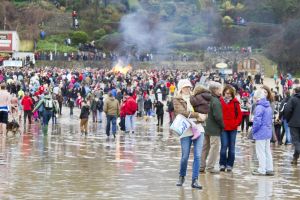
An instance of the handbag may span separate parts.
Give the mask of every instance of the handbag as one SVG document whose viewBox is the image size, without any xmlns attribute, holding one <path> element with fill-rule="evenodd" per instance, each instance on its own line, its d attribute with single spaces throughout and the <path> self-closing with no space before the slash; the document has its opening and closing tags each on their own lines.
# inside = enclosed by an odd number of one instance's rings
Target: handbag
<svg viewBox="0 0 300 200">
<path fill-rule="evenodd" d="M 183 135 L 191 126 L 190 122 L 189 122 L 188 118 L 187 118 L 180 114 L 178 114 L 174 120 L 170 127 L 170 129 L 177 133 L 179 136 Z"/>
</svg>

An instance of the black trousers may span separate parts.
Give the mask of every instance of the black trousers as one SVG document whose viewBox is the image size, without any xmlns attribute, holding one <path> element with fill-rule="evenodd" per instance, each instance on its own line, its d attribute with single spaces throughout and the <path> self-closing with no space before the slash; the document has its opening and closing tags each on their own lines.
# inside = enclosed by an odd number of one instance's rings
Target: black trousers
<svg viewBox="0 0 300 200">
<path fill-rule="evenodd" d="M 249 127 L 249 115 L 243 115 L 242 117 L 241 130 L 244 131 L 245 124 L 246 122 L 246 130 L 248 133 Z"/>
<path fill-rule="evenodd" d="M 126 130 L 125 125 L 125 117 L 121 117 L 120 119 L 121 119 L 119 123 L 120 128 L 123 132 L 124 131 Z"/>
<path fill-rule="evenodd" d="M 162 126 L 163 124 L 163 119 L 164 115 L 163 114 L 161 115 L 157 115 L 158 124 L 156 125 Z"/>
<path fill-rule="evenodd" d="M 282 143 L 282 138 L 283 136 L 281 134 L 281 124 L 276 124 L 274 125 L 275 131 L 275 132 L 278 143 L 279 144 L 281 145 Z"/>
<path fill-rule="evenodd" d="M 72 117 L 73 113 L 73 107 L 70 107 L 70 114 Z"/>
<path fill-rule="evenodd" d="M 26 124 L 26 118 L 28 118 L 29 122 L 30 125 L 31 123 L 32 111 L 31 110 L 27 110 L 25 111 L 24 112 L 24 124 Z"/>
<path fill-rule="evenodd" d="M 294 155 L 293 155 L 295 159 L 298 159 L 299 158 L 300 150 L 300 127 L 290 127 L 291 136 L 292 138 L 292 142 L 294 146 L 295 150 L 294 151 Z"/>
<path fill-rule="evenodd" d="M 62 102 L 60 103 L 59 104 L 59 115 L 62 115 L 62 104 L 63 106 Z"/>
</svg>

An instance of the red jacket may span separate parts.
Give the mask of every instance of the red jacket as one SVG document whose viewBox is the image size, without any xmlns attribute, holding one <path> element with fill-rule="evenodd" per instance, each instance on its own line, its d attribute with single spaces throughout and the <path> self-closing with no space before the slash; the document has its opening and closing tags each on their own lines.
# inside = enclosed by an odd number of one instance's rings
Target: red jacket
<svg viewBox="0 0 300 200">
<path fill-rule="evenodd" d="M 244 91 L 241 96 L 243 97 L 241 98 L 245 97 L 249 98 L 250 96 L 249 92 Z"/>
<path fill-rule="evenodd" d="M 43 85 L 41 85 L 38 90 L 41 95 L 43 93 L 45 89 Z"/>
<path fill-rule="evenodd" d="M 227 131 L 237 130 L 237 128 L 240 124 L 242 120 L 242 114 L 239 101 L 235 98 L 232 100 L 227 104 L 225 102 L 222 96 L 220 99 L 220 100 L 222 107 L 223 118 L 224 126 L 224 130 Z M 237 117 L 236 115 L 237 112 Z"/>
<path fill-rule="evenodd" d="M 134 115 L 137 110 L 138 107 L 136 101 L 131 97 L 129 97 L 126 101 L 124 106 L 124 110 L 126 115 Z"/>
<path fill-rule="evenodd" d="M 32 110 L 33 101 L 32 101 L 31 97 L 27 96 L 24 96 L 21 102 L 21 105 L 23 105 L 23 110 L 25 111 Z"/>
</svg>

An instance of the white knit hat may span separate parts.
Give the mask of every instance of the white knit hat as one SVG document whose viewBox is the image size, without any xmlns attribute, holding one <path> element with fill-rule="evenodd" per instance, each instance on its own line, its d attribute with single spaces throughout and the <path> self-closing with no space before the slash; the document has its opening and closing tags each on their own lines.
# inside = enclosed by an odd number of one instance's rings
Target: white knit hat
<svg viewBox="0 0 300 200">
<path fill-rule="evenodd" d="M 263 89 L 259 89 L 255 91 L 254 94 L 253 98 L 258 101 L 259 100 L 267 97 L 266 96 L 266 95 Z"/>
<path fill-rule="evenodd" d="M 182 89 L 185 87 L 191 87 L 192 89 L 192 85 L 191 82 L 187 79 L 182 79 L 180 80 L 179 81 L 177 86 L 178 90 L 178 94 L 180 94 Z"/>
</svg>

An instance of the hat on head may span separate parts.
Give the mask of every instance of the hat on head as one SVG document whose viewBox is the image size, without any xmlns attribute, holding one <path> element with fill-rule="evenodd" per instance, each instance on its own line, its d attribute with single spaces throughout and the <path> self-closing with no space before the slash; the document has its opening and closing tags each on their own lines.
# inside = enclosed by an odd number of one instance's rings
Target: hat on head
<svg viewBox="0 0 300 200">
<path fill-rule="evenodd" d="M 265 98 L 266 98 L 267 95 L 266 94 L 264 90 L 263 89 L 259 89 L 255 91 L 254 94 L 253 98 L 257 100 L 259 100 Z"/>
<path fill-rule="evenodd" d="M 178 85 L 178 94 L 180 94 L 182 89 L 185 87 L 191 87 L 192 89 L 192 85 L 191 82 L 187 79 L 183 79 L 179 80 L 177 87 Z"/>
</svg>

